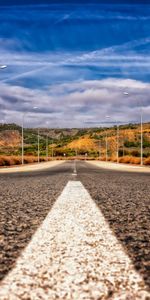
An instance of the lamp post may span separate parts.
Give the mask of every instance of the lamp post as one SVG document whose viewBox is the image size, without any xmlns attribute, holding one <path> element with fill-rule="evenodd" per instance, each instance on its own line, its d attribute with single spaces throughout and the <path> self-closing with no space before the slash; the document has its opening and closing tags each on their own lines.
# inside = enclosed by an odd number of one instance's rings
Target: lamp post
<svg viewBox="0 0 150 300">
<path fill-rule="evenodd" d="M 53 141 L 52 139 L 51 143 L 52 145 L 51 150 L 51 154 L 53 160 L 54 153 L 53 142 Z"/>
<path fill-rule="evenodd" d="M 106 132 L 106 163 L 108 160 L 108 142 L 107 129 Z"/>
<path fill-rule="evenodd" d="M 101 142 L 99 140 L 99 159 L 100 161 L 101 153 Z"/>
<path fill-rule="evenodd" d="M 26 111 L 24 114 L 23 112 L 22 121 L 22 139 L 21 137 L 22 143 L 22 157 L 21 162 L 22 160 L 22 166 L 24 163 L 24 120 L 25 116 L 27 113 Z M 34 106 L 36 107 L 33 107 L 33 109 L 37 109 L 39 107 Z"/>
<path fill-rule="evenodd" d="M 46 159 L 48 162 L 48 135 L 47 133 L 46 140 Z"/>
<path fill-rule="evenodd" d="M 117 163 L 119 163 L 119 125 L 117 122 Z"/>
<path fill-rule="evenodd" d="M 39 131 L 39 127 L 38 129 L 38 164 L 40 161 L 40 146 L 39 141 L 40 143 Z"/>
<path fill-rule="evenodd" d="M 142 167 L 143 165 L 143 111 L 141 106 L 140 113 L 140 163 Z M 127 96 L 130 94 L 127 92 L 122 93 Z M 140 103 L 141 105 L 141 102 Z"/>
<path fill-rule="evenodd" d="M 117 150 L 116 148 L 117 163 L 119 163 L 119 126 L 118 122 L 116 122 L 117 130 L 117 148 L 116 146 Z M 110 116 L 106 116 L 107 119 L 110 119 Z M 108 141 L 107 143 L 107 152 L 108 150 Z"/>
<path fill-rule="evenodd" d="M 141 119 L 140 117 L 141 121 L 141 166 L 143 166 L 143 112 L 141 107 Z"/>
<path fill-rule="evenodd" d="M 22 117 L 22 161 L 21 159 L 22 162 L 22 166 L 24 163 L 24 122 L 25 112 Z"/>
<path fill-rule="evenodd" d="M 48 150 L 49 144 L 48 133 L 47 131 L 46 138 L 46 159 L 48 162 L 49 149 Z M 49 125 L 49 121 L 46 121 L 46 128 L 47 130 L 47 125 Z"/>
<path fill-rule="evenodd" d="M 0 70 L 7 68 L 7 65 L 0 65 Z M 3 120 L 2 121 L 3 123 Z"/>
<path fill-rule="evenodd" d="M 107 128 L 106 131 L 106 163 L 108 160 L 108 141 Z M 106 119 L 110 119 L 110 116 L 105 116 Z"/>
</svg>

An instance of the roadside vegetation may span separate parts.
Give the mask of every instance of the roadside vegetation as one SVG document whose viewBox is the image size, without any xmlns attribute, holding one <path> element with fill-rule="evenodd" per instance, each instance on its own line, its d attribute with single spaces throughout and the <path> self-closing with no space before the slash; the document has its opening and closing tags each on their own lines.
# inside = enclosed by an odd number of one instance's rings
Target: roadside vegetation
<svg viewBox="0 0 150 300">
<path fill-rule="evenodd" d="M 70 129 L 55 129 L 41 128 L 39 129 L 40 135 L 40 161 L 45 161 L 55 159 L 74 159 L 75 157 L 82 160 L 89 159 L 106 161 L 106 137 L 107 135 L 108 147 L 108 161 L 116 162 L 117 158 L 117 140 L 116 136 L 117 128 L 115 126 L 110 128 L 96 128 L 76 129 L 78 128 Z M 21 127 L 15 124 L 0 124 L 0 166 L 20 165 L 21 161 Z M 119 126 L 119 162 L 123 163 L 140 164 L 140 124 L 128 124 Z M 38 148 L 37 141 L 37 128 L 26 129 L 24 131 L 24 163 L 32 163 L 37 162 L 37 152 Z M 143 124 L 143 156 L 145 165 L 150 165 L 150 123 Z M 48 159 L 47 156 L 47 141 L 48 143 Z"/>
</svg>

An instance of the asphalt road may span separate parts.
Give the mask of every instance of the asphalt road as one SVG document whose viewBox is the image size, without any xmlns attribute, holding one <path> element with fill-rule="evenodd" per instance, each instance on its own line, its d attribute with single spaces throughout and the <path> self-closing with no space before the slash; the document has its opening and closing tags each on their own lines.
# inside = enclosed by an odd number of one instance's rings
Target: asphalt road
<svg viewBox="0 0 150 300">
<path fill-rule="evenodd" d="M 67 163 L 59 166 L 41 171 L 7 174 L 4 175 L 0 174 L 0 279 L 3 279 L 10 269 L 12 269 L 16 260 L 25 246 L 27 245 L 36 230 L 49 212 L 55 201 L 69 180 L 72 169 L 73 168 L 71 163 Z"/>
<path fill-rule="evenodd" d="M 41 171 L 0 175 L 0 209 L 1 213 L 0 220 L 0 279 L 4 278 L 8 271 L 12 269 L 23 248 L 28 244 L 32 236 L 52 207 L 55 201 L 69 180 L 80 180 L 89 192 L 93 200 L 95 200 L 105 217 L 109 225 L 131 259 L 136 269 L 143 277 L 148 287 L 150 287 L 150 200 L 150 174 L 121 172 L 117 171 L 102 169 L 84 162 L 76 162 L 77 172 L 77 176 L 73 175 L 74 166 L 74 162 L 67 162 L 56 167 Z"/>
</svg>

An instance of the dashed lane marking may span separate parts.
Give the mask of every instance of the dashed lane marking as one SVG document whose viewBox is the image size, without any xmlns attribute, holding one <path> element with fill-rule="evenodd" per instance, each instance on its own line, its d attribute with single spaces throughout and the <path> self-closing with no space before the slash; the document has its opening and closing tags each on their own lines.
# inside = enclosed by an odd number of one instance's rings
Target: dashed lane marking
<svg viewBox="0 0 150 300">
<path fill-rule="evenodd" d="M 149 295 L 142 279 L 139 274 L 135 271 L 131 261 L 114 235 L 103 215 L 80 181 L 69 181 L 58 199 L 42 224 L 34 235 L 31 241 L 18 260 L 15 267 L 2 282 L 0 292 L 0 300 L 14 300 L 27 299 L 34 300 L 42 299 L 46 300 L 61 299 L 69 300 L 116 299 L 122 300 L 129 299 L 144 299 Z"/>
</svg>

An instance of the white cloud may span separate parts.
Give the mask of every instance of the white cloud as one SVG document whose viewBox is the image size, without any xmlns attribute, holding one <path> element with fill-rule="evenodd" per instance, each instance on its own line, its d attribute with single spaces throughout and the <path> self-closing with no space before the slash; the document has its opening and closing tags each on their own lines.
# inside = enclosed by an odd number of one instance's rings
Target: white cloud
<svg viewBox="0 0 150 300">
<path fill-rule="evenodd" d="M 0 93 L 1 118 L 8 122 L 16 122 L 21 124 L 23 111 L 27 111 L 26 119 L 27 121 L 27 126 L 42 126 L 46 125 L 46 121 L 49 121 L 50 126 L 55 126 L 57 125 L 67 127 L 85 126 L 85 122 L 91 121 L 98 122 L 104 122 L 106 115 L 111 115 L 114 120 L 129 122 L 133 121 L 138 122 L 140 119 L 140 108 L 142 107 L 145 121 L 150 121 L 150 102 L 149 98 L 150 90 L 150 84 L 139 81 L 128 79 L 124 80 L 109 78 L 110 79 L 91 81 L 82 81 L 55 85 L 50 89 L 43 91 L 36 89 L 36 90 L 5 84 L 1 84 Z M 122 92 L 126 91 L 130 94 L 126 97 Z M 38 110 L 34 111 L 33 106 L 38 106 Z"/>
</svg>

